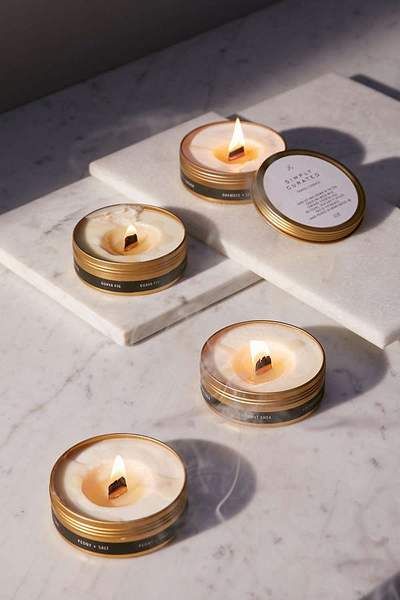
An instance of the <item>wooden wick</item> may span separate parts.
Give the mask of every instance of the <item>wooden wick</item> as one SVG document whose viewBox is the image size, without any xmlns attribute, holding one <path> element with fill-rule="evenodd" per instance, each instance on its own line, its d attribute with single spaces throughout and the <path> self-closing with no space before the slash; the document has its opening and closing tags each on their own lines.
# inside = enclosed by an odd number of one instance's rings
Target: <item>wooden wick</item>
<svg viewBox="0 0 400 600">
<path fill-rule="evenodd" d="M 243 156 L 244 156 L 245 152 L 245 150 L 244 146 L 241 146 L 229 152 L 228 156 L 228 160 L 234 160 Z"/>
<path fill-rule="evenodd" d="M 114 499 L 119 497 L 125 493 L 127 492 L 128 488 L 127 489 L 126 479 L 122 476 L 109 485 L 108 490 L 108 495 L 109 499 Z"/>
<path fill-rule="evenodd" d="M 128 250 L 133 246 L 137 244 L 138 240 L 137 234 L 135 233 L 125 237 L 124 248 L 124 250 Z"/>
<path fill-rule="evenodd" d="M 271 358 L 270 356 L 266 356 L 264 355 L 263 357 L 257 360 L 255 367 L 255 373 L 256 375 L 260 375 L 264 373 L 272 368 L 272 363 Z"/>
</svg>

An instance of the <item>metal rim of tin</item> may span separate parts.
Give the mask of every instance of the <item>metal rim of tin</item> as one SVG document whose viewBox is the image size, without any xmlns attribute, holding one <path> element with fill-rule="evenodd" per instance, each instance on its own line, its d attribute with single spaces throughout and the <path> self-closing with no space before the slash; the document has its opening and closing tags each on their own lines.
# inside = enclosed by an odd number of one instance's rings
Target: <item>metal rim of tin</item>
<svg viewBox="0 0 400 600">
<path fill-rule="evenodd" d="M 105 279 L 111 281 L 130 282 L 145 281 L 150 279 L 164 276 L 178 269 L 185 264 L 187 256 L 187 235 L 185 227 L 182 221 L 174 214 L 168 210 L 150 205 L 140 205 L 149 210 L 166 214 L 181 224 L 184 229 L 184 238 L 176 248 L 167 254 L 151 260 L 132 262 L 119 262 L 116 260 L 110 260 L 98 258 L 85 251 L 79 246 L 78 237 L 80 229 L 84 226 L 86 218 L 98 211 L 98 209 L 86 215 L 78 222 L 73 231 L 72 242 L 74 260 L 80 269 L 92 276 Z M 164 289 L 175 282 L 180 277 L 177 277 L 167 285 L 161 287 Z M 109 291 L 95 285 L 91 285 L 102 291 Z M 116 205 L 101 207 L 106 209 Z M 156 288 L 151 291 L 158 291 L 162 288 Z M 122 294 L 125 292 L 113 292 L 118 294 Z M 132 205 L 127 202 L 127 206 Z M 144 292 L 136 292 L 139 294 Z"/>
<path fill-rule="evenodd" d="M 143 542 L 142 546 L 146 546 L 146 540 L 155 539 L 159 536 L 161 541 L 148 549 L 131 552 L 97 553 L 103 556 L 132 556 L 156 550 L 170 541 L 174 536 L 174 527 L 185 510 L 187 503 L 187 472 L 186 467 L 181 457 L 171 446 L 151 437 L 137 434 L 125 433 L 112 433 L 99 435 L 82 441 L 76 444 L 63 453 L 57 460 L 52 469 L 50 477 L 49 490 L 53 519 L 60 533 L 67 541 L 71 541 L 69 537 L 79 536 L 85 540 L 98 544 L 125 545 L 136 542 Z M 57 472 L 61 464 L 77 451 L 100 441 L 113 438 L 129 438 L 142 439 L 161 446 L 171 452 L 181 464 L 184 470 L 184 481 L 181 489 L 174 500 L 166 507 L 156 513 L 143 518 L 127 521 L 104 521 L 87 517 L 70 508 L 64 503 L 57 490 L 55 481 Z M 88 550 L 88 546 L 72 543 L 80 549 Z"/>
<path fill-rule="evenodd" d="M 206 397 L 203 389 L 202 391 L 203 397 L 206 401 L 208 408 L 215 414 L 219 416 L 242 425 L 248 425 L 251 427 L 282 427 L 297 423 L 309 417 L 318 409 L 324 394 L 324 385 L 320 390 L 319 394 L 308 403 L 301 404 L 298 408 L 303 410 L 299 411 L 298 416 L 293 414 L 289 417 L 283 418 L 281 412 L 288 412 L 292 410 L 284 407 L 279 411 L 266 411 L 262 412 L 252 411 L 244 411 L 237 407 L 231 405 L 229 406 L 215 399 L 215 403 L 210 401 Z M 279 416 L 274 420 L 269 420 L 274 414 Z"/>
<path fill-rule="evenodd" d="M 325 384 L 326 362 L 325 352 L 320 342 L 311 334 L 307 331 L 294 325 L 283 322 L 270 320 L 250 320 L 237 323 L 224 327 L 211 335 L 202 347 L 200 362 L 200 376 L 202 392 L 208 394 L 217 404 L 228 406 L 234 409 L 235 416 L 231 416 L 233 420 L 240 421 L 241 414 L 248 412 L 255 413 L 270 413 L 295 410 L 310 403 L 323 392 Z M 318 372 L 308 381 L 297 387 L 277 392 L 265 392 L 250 391 L 231 386 L 208 372 L 205 357 L 208 352 L 208 345 L 214 341 L 225 332 L 236 327 L 257 322 L 278 324 L 295 329 L 310 337 L 320 348 L 322 355 L 322 363 Z M 290 421 L 282 422 L 282 425 L 301 420 L 297 418 Z M 317 407 L 313 407 L 307 414 L 313 413 Z M 257 423 L 264 426 L 270 426 L 270 423 Z M 275 422 L 274 426 L 280 424 Z M 212 408 L 218 412 L 217 408 Z M 300 418 L 305 418 L 305 414 Z"/>
<path fill-rule="evenodd" d="M 360 181 L 346 166 L 337 160 L 327 155 L 314 151 L 303 149 L 287 149 L 273 155 L 265 160 L 258 170 L 253 182 L 252 195 L 255 206 L 266 221 L 277 229 L 287 234 L 302 240 L 313 242 L 333 242 L 349 236 L 361 223 L 365 212 L 365 192 Z M 332 164 L 345 174 L 352 182 L 357 192 L 358 198 L 358 205 L 353 215 L 346 221 L 335 226 L 322 228 L 318 228 L 302 224 L 281 213 L 267 196 L 264 189 L 263 180 L 265 173 L 271 164 L 282 157 L 290 155 L 306 155 L 321 159 Z"/>
<path fill-rule="evenodd" d="M 209 196 L 205 193 L 201 193 L 191 190 L 189 186 L 185 184 L 188 189 L 195 195 L 208 201 L 226 204 L 246 204 L 252 202 L 251 194 L 253 180 L 256 174 L 257 170 L 246 172 L 234 173 L 215 169 L 207 167 L 189 156 L 189 147 L 192 140 L 202 129 L 228 122 L 226 120 L 222 120 L 205 124 L 194 129 L 185 135 L 180 144 L 180 165 L 182 174 L 192 182 L 212 191 L 226 190 L 228 194 L 232 190 L 246 194 L 246 198 L 226 199 L 226 200 Z M 286 142 L 279 132 L 265 125 L 257 123 L 257 126 L 272 132 L 281 138 L 284 148 L 287 148 Z"/>
</svg>

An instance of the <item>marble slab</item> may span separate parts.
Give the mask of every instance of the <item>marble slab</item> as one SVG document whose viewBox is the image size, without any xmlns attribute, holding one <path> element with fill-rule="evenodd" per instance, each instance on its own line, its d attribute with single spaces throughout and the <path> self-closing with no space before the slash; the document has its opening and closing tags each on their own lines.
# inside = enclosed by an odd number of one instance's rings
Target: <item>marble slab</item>
<svg viewBox="0 0 400 600">
<path fill-rule="evenodd" d="M 3 288 L 0 300 L 3 345 L 0 364 L 1 388 L 0 468 L 2 481 L 0 562 L 1 566 L 1 600 L 112 600 L 141 598 L 145 600 L 186 600 L 190 589 L 190 600 L 220 600 L 229 594 L 229 600 L 358 600 L 399 570 L 400 539 L 396 525 L 400 519 L 398 459 L 400 449 L 399 420 L 400 354 L 392 348 L 381 351 L 271 284 L 263 281 L 130 348 L 118 346 L 92 328 L 82 335 L 82 323 L 57 303 L 0 267 Z M 114 560 L 87 555 L 65 543 L 52 524 L 47 487 L 50 470 L 57 457 L 74 443 L 93 435 L 120 430 L 143 433 L 174 444 L 188 465 L 190 499 L 186 524 L 173 544 L 158 552 L 138 559 Z M 279 319 L 306 327 L 323 342 L 327 357 L 327 389 L 321 409 L 310 419 L 288 427 L 267 430 L 230 424 L 210 411 L 202 399 L 199 387 L 199 352 L 209 334 L 228 324 L 251 317 Z M 149 356 L 157 367 L 157 378 L 149 367 Z"/>
<path fill-rule="evenodd" d="M 119 344 L 130 345 L 160 330 L 257 281 L 258 277 L 204 244 L 190 238 L 189 243 L 189 258 L 184 277 L 172 287 L 159 293 L 140 297 L 121 297 L 110 296 L 89 288 L 78 279 L 73 268 L 71 246 L 71 233 L 74 226 L 85 214 L 99 207 L 127 200 L 93 178 L 87 178 L 5 214 L 0 217 L 0 262 L 57 301 Z"/>
<path fill-rule="evenodd" d="M 399 168 L 400 158 L 391 158 L 399 144 L 400 124 L 398 103 L 345 78 L 329 74 L 312 82 L 243 111 L 244 117 L 266 123 L 284 132 L 290 147 L 304 147 L 326 151 L 351 166 L 366 185 L 368 207 L 364 222 L 352 236 L 335 244 L 322 245 L 302 242 L 279 233 L 262 220 L 253 206 L 231 206 L 209 203 L 191 195 L 182 185 L 179 178 L 178 145 L 183 135 L 198 125 L 220 118 L 216 113 L 209 113 L 94 162 L 89 167 L 93 175 L 124 194 L 171 208 L 184 218 L 192 234 L 286 291 L 312 306 L 381 348 L 399 338 L 400 329 L 400 297 L 398 290 L 400 275 L 400 211 L 395 206 L 395 175 Z"/>
</svg>

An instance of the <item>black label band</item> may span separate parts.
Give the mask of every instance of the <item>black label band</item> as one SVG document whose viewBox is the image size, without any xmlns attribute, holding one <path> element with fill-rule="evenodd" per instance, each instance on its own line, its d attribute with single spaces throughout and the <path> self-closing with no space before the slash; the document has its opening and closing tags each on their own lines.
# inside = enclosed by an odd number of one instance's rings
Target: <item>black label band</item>
<svg viewBox="0 0 400 600">
<path fill-rule="evenodd" d="M 124 555 L 145 552 L 151 550 L 164 543 L 170 540 L 174 537 L 176 530 L 175 524 L 161 532 L 153 536 L 139 540 L 128 542 L 119 543 L 101 542 L 89 539 L 78 535 L 69 530 L 61 523 L 52 511 L 53 521 L 57 529 L 62 536 L 71 543 L 80 548 L 96 554 L 111 555 Z"/>
<path fill-rule="evenodd" d="M 317 408 L 324 394 L 324 389 L 323 387 L 315 397 L 301 405 L 287 410 L 268 412 L 256 412 L 245 410 L 241 408 L 225 404 L 209 394 L 202 385 L 201 390 L 203 397 L 210 406 L 224 417 L 241 421 L 246 423 L 261 424 L 278 424 L 292 421 L 300 418 Z"/>
<path fill-rule="evenodd" d="M 251 200 L 251 190 L 249 189 L 238 190 L 220 189 L 208 187 L 198 183 L 190 179 L 181 171 L 181 179 L 184 185 L 193 192 L 213 199 L 219 200 L 237 202 Z"/>
<path fill-rule="evenodd" d="M 186 258 L 178 267 L 163 275 L 152 279 L 137 281 L 117 281 L 100 278 L 84 270 L 74 260 L 74 266 L 77 274 L 82 280 L 91 285 L 100 289 L 120 293 L 130 293 L 151 291 L 165 286 L 172 282 L 181 276 L 186 266 Z"/>
</svg>

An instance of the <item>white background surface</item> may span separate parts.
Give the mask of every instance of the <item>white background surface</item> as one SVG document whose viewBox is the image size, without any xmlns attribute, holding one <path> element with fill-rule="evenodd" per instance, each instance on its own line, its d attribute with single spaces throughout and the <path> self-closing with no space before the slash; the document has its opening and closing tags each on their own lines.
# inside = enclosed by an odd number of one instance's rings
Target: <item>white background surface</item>
<svg viewBox="0 0 400 600">
<path fill-rule="evenodd" d="M 34 598 L 115 599 L 134 594 L 152 600 L 169 593 L 184 599 L 189 591 L 194 600 L 225 597 L 227 588 L 232 599 L 255 598 L 358 598 L 398 570 L 399 540 L 395 529 L 399 518 L 398 437 L 400 352 L 394 346 L 385 354 L 265 282 L 261 283 L 131 348 L 118 347 L 9 272 L 3 276 L 4 291 L 0 299 L 0 314 L 9 314 L 11 304 L 16 317 L 2 320 L 3 347 L 0 366 L 2 382 L 1 523 L 2 600 Z M 68 545 L 51 524 L 47 485 L 50 469 L 57 456 L 72 444 L 94 434 L 121 430 L 150 434 L 165 440 L 199 440 L 181 443 L 190 473 L 190 507 L 187 526 L 176 543 L 147 557 L 123 560 L 90 557 Z M 199 391 L 199 355 L 202 344 L 215 329 L 250 316 L 257 318 L 276 318 L 307 327 L 323 342 L 327 353 L 328 378 L 327 395 L 322 410 L 311 419 L 290 427 L 267 430 L 225 425 L 206 408 Z"/>
</svg>

